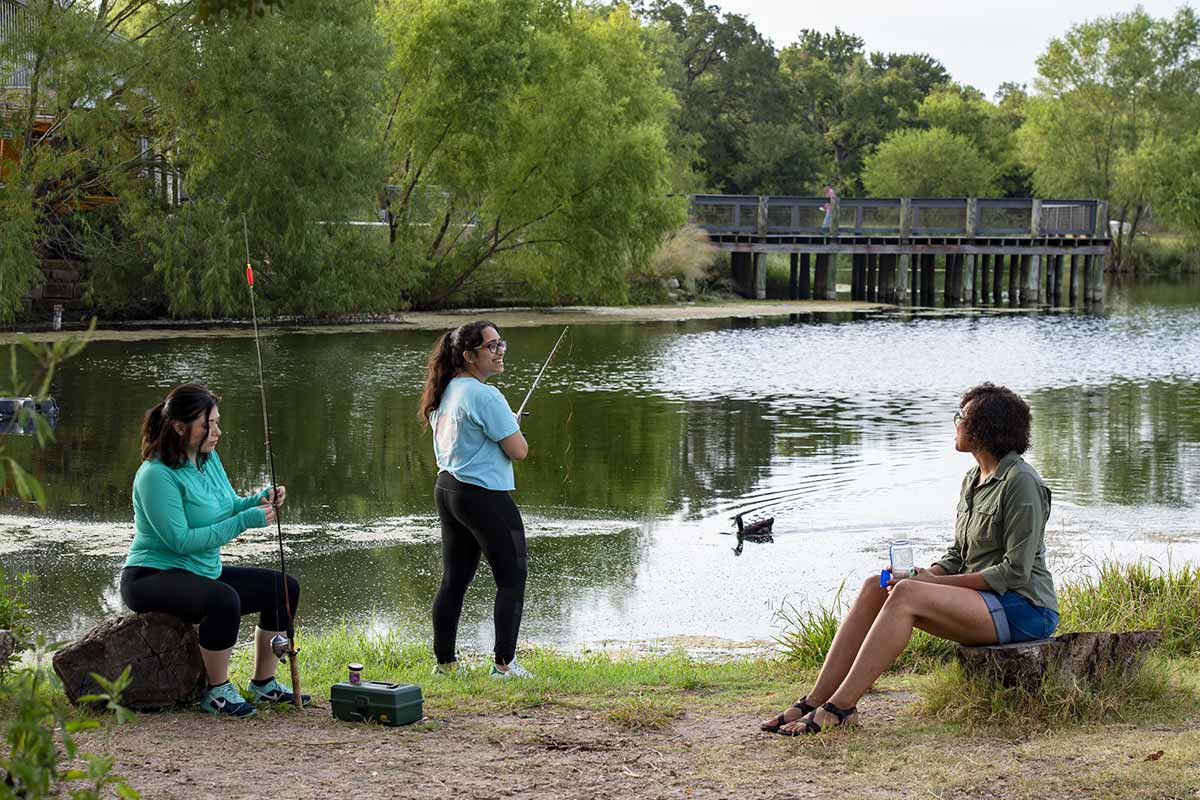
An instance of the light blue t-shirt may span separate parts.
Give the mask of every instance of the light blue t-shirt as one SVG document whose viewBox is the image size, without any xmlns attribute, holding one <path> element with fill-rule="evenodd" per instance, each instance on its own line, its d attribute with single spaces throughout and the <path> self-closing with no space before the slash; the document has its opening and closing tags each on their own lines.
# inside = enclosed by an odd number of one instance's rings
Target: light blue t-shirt
<svg viewBox="0 0 1200 800">
<path fill-rule="evenodd" d="M 448 472 L 460 481 L 493 490 L 508 491 L 516 489 L 512 463 L 498 443 L 503 439 L 519 431 L 519 426 L 509 405 L 499 390 L 470 377 L 459 377 L 451 380 L 438 406 L 430 415 L 436 460 L 439 470 Z"/>
</svg>

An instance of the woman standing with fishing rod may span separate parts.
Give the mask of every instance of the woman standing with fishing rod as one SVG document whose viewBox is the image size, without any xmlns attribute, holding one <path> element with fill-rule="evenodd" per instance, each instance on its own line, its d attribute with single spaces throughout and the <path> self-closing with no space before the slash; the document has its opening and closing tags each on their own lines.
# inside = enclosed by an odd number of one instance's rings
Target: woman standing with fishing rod
<svg viewBox="0 0 1200 800">
<path fill-rule="evenodd" d="M 529 678 L 532 674 L 516 663 L 515 651 L 523 609 L 527 570 L 526 536 L 520 512 L 509 493 L 516 488 L 512 462 L 525 459 L 529 449 L 518 423 L 518 418 L 498 389 L 487 385 L 488 379 L 503 372 L 507 346 L 493 323 L 479 319 L 441 335 L 429 356 L 425 383 L 419 405 L 419 418 L 433 429 L 434 450 L 439 472 L 435 486 L 435 501 L 441 523 L 443 575 L 433 603 L 435 674 L 453 674 L 457 671 L 456 636 L 465 593 L 476 572 L 481 556 L 486 557 L 496 580 L 494 663 L 489 674 L 498 678 Z"/>
<path fill-rule="evenodd" d="M 274 678 L 279 659 L 272 646 L 272 639 L 290 629 L 299 594 L 299 582 L 287 575 L 285 593 L 278 591 L 285 578 L 281 572 L 264 568 L 223 566 L 219 548 L 248 529 L 271 526 L 286 497 L 285 487 L 268 488 L 249 496 L 239 496 L 231 485 L 215 448 L 221 435 L 218 397 L 201 384 L 186 384 L 173 389 L 164 400 L 145 412 L 142 429 L 142 462 L 133 482 L 134 538 L 121 576 L 120 589 L 125 604 L 136 613 L 165 612 L 199 626 L 199 643 L 208 681 L 200 706 L 210 713 L 244 717 L 254 714 L 254 703 L 294 703 L 293 692 Z M 255 639 L 255 672 L 247 690 L 249 703 L 228 680 L 229 659 L 238 636 L 241 617 L 252 612 L 260 614 Z"/>
</svg>

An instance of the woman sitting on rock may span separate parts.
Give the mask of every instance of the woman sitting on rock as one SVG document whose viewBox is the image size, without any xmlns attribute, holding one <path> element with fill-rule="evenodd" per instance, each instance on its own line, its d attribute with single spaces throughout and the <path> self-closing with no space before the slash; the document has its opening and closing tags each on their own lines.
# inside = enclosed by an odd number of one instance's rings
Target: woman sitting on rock
<svg viewBox="0 0 1200 800">
<path fill-rule="evenodd" d="M 287 494 L 283 486 L 244 497 L 234 491 L 215 449 L 220 436 L 218 398 L 203 385 L 189 384 L 176 387 L 166 398 L 145 413 L 142 430 L 142 462 L 133 482 L 134 537 L 120 580 L 123 601 L 134 612 L 165 612 L 199 626 L 199 644 L 209 684 L 200 706 L 209 713 L 246 717 L 255 713 L 254 703 L 289 703 L 294 699 L 291 690 L 274 679 L 278 662 L 270 642 L 275 635 L 291 629 L 288 607 L 294 615 L 299 595 L 299 582 L 281 572 L 262 568 L 222 566 L 219 548 L 248 529 L 271 526 Z M 254 677 L 247 689 L 251 703 L 228 681 L 228 666 L 243 614 L 259 613 Z"/>
<path fill-rule="evenodd" d="M 813 688 L 790 708 L 760 725 L 761 729 L 787 735 L 802 735 L 857 722 L 856 703 L 902 652 L 916 628 L 962 644 L 985 646 L 1050 637 L 1058 622 L 1057 603 L 1052 578 L 1045 564 L 1044 532 L 1052 497 L 1037 471 L 1021 458 L 1029 446 L 1030 412 L 1026 402 L 1009 389 L 986 383 L 967 390 L 954 417 L 957 451 L 971 453 L 977 463 L 965 476 L 958 501 L 955 541 L 941 560 L 905 579 L 894 577 L 882 588 L 879 573 L 868 577 L 836 634 Z"/>
</svg>

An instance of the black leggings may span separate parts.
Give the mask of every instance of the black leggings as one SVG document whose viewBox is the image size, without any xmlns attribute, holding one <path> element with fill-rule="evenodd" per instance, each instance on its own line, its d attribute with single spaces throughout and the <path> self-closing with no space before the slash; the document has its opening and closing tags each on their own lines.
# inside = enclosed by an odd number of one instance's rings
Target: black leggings
<svg viewBox="0 0 1200 800">
<path fill-rule="evenodd" d="M 456 636 L 465 593 L 475 574 L 482 554 L 487 558 L 497 585 L 494 611 L 495 633 L 495 661 L 500 664 L 509 664 L 514 658 L 522 614 L 527 573 L 527 553 L 524 527 L 518 508 L 508 493 L 461 482 L 448 473 L 439 473 L 435 488 L 435 501 L 441 523 L 443 575 L 433 603 L 434 649 L 438 663 L 449 663 L 456 660 Z"/>
<path fill-rule="evenodd" d="M 183 569 L 162 570 L 148 567 L 132 566 L 122 569 L 120 585 L 121 596 L 127 606 L 136 613 L 163 612 L 176 616 L 191 624 L 199 624 L 199 644 L 207 650 L 224 650 L 236 644 L 242 615 L 260 612 L 258 627 L 267 631 L 291 631 L 279 571 L 250 567 L 224 567 L 218 579 L 209 579 Z M 299 582 L 289 575 L 287 579 L 288 595 L 293 617 L 299 601 Z"/>
</svg>

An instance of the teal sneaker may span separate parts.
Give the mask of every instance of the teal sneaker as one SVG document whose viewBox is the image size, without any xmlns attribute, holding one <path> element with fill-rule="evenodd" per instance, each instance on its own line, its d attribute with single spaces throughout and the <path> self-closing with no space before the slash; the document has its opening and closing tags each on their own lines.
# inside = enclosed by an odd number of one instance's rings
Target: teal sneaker
<svg viewBox="0 0 1200 800">
<path fill-rule="evenodd" d="M 531 678 L 535 677 L 533 673 L 522 667 L 514 660 L 507 665 L 508 670 L 501 670 L 497 664 L 492 664 L 489 676 L 493 678 L 504 679 L 516 679 Z"/>
<path fill-rule="evenodd" d="M 255 704 L 289 704 L 293 702 L 294 695 L 290 688 L 280 683 L 273 677 L 267 685 L 260 686 L 250 681 L 247 689 L 251 702 Z M 301 694 L 301 702 L 304 707 L 312 705 L 311 695 Z"/>
<path fill-rule="evenodd" d="M 431 677 L 442 677 L 455 678 L 462 677 L 465 673 L 465 669 L 459 666 L 458 662 L 453 662 L 448 664 L 436 664 L 431 673 Z"/>
<path fill-rule="evenodd" d="M 254 706 L 246 701 L 231 682 L 226 682 L 207 690 L 203 695 L 200 702 L 200 706 L 204 711 L 214 714 L 221 714 L 241 718 L 252 716 L 257 712 Z"/>
</svg>

